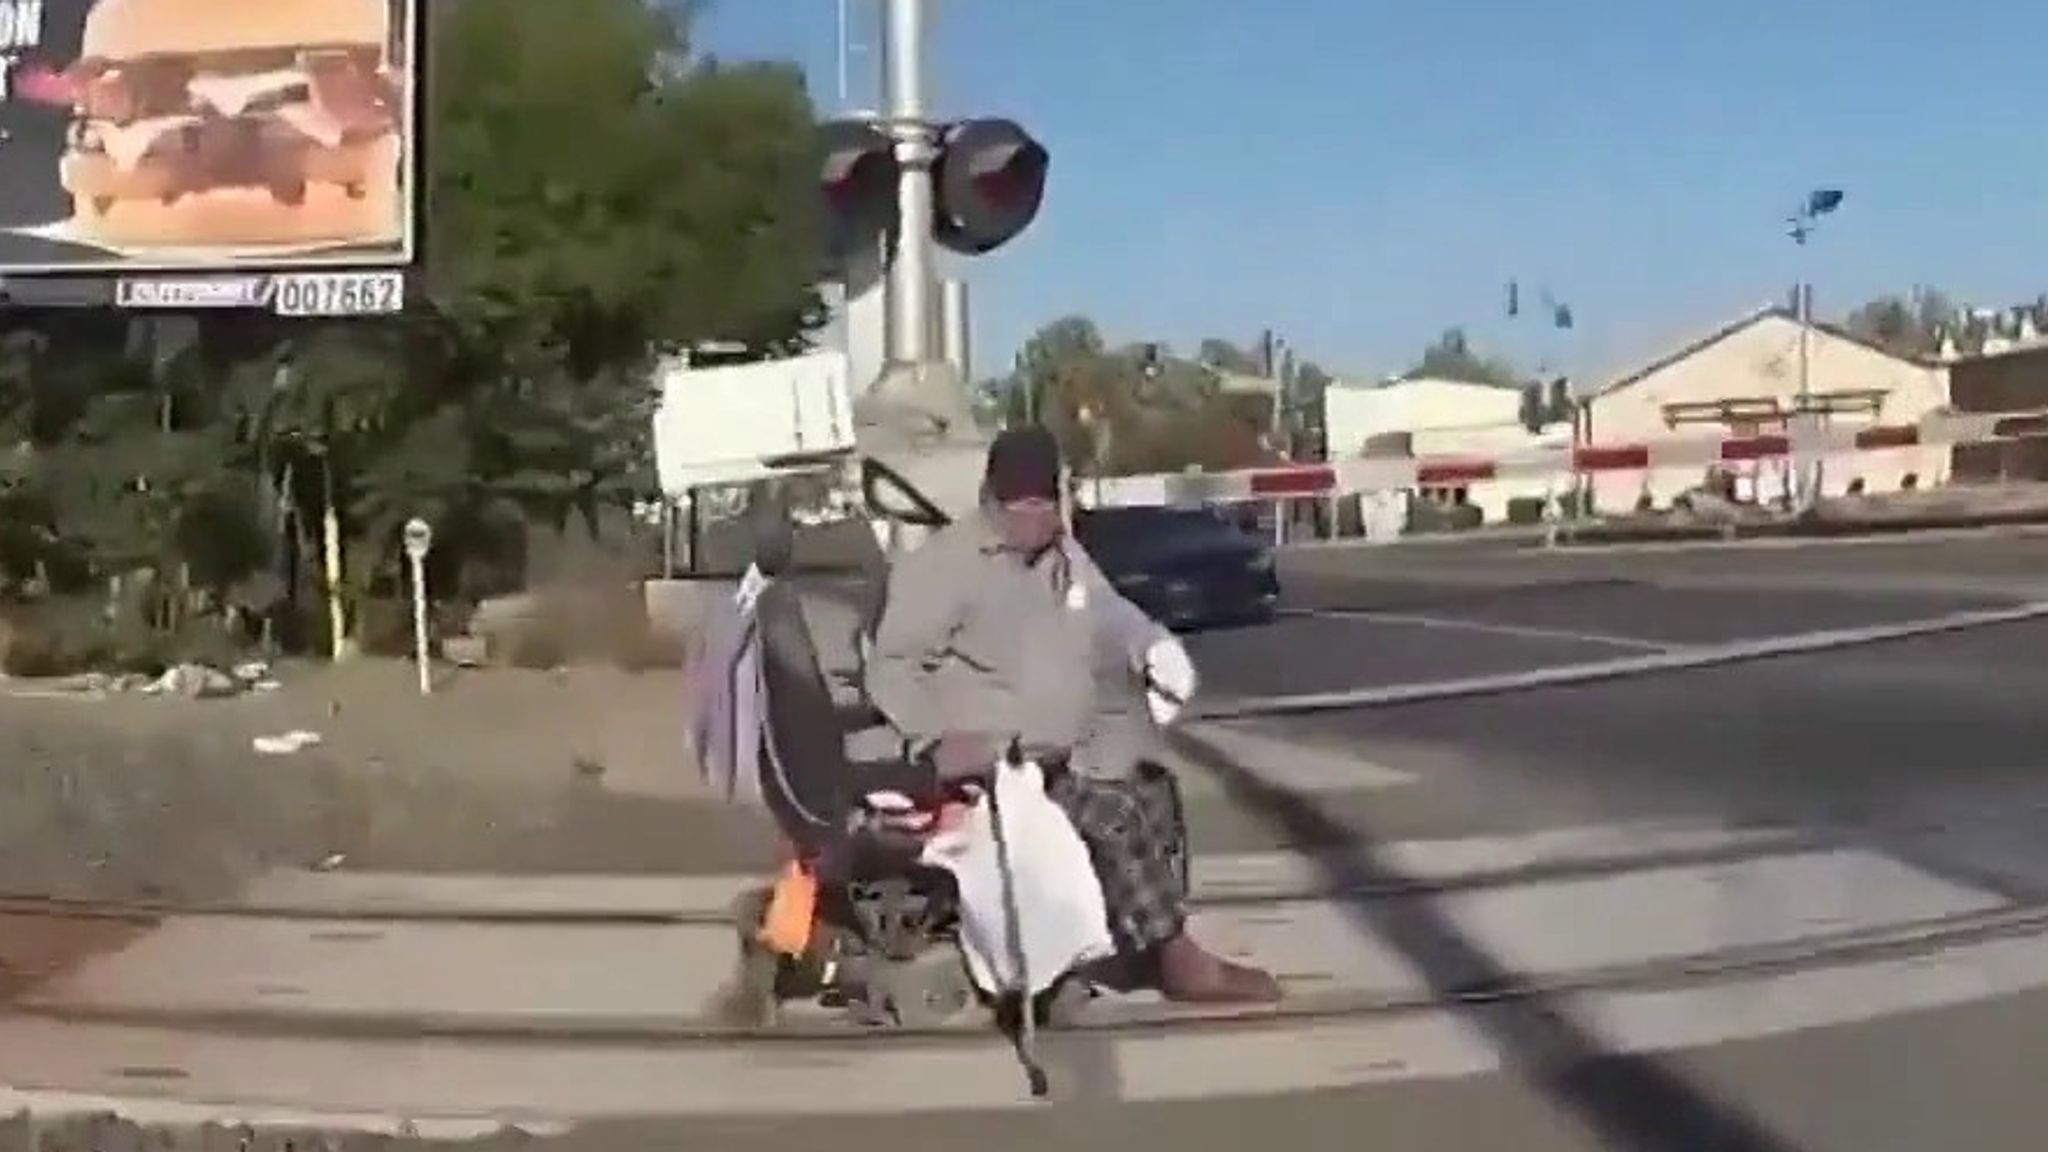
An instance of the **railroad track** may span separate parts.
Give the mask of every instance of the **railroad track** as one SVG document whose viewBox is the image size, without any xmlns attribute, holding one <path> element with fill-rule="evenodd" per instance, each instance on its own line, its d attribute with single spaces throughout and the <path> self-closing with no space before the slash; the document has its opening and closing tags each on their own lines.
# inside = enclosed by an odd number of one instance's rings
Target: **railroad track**
<svg viewBox="0 0 2048 1152">
<path fill-rule="evenodd" d="M 1411 876 L 1344 884 L 1263 883 L 1210 888 L 1201 884 L 1198 856 L 1195 908 L 1245 908 L 1291 901 L 1342 900 L 1355 902 L 1436 896 L 1524 884 L 1590 879 L 1652 869 L 1711 865 L 1854 846 L 1861 834 L 1852 830 L 1786 828 L 1758 837 L 1692 847 L 1610 853 L 1594 857 L 1465 870 L 1455 875 L 1425 877 Z M 733 915 L 725 908 L 684 907 L 671 910 L 460 908 L 433 904 L 405 906 L 387 900 L 361 903 L 142 899 L 112 900 L 0 892 L 0 916 L 107 919 L 146 923 L 174 917 L 206 917 L 223 919 L 554 925 L 730 926 Z M 1320 854 L 1308 853 L 1303 855 L 1313 869 Z"/>
<path fill-rule="evenodd" d="M 1434 975 L 1423 989 L 1404 991 L 1341 986 L 1341 974 L 1296 975 L 1287 1000 L 1277 1006 L 1234 1009 L 1175 1006 L 1137 998 L 1103 997 L 1068 1032 L 1097 1035 L 1282 1028 L 1443 1010 L 1495 1006 L 1577 994 L 1691 987 L 1928 954 L 1998 940 L 2048 935 L 2048 899 L 1805 935 L 1793 939 L 1553 972 Z M 431 1039 L 499 1044 L 686 1047 L 695 1045 L 1000 1044 L 980 1012 L 938 1027 L 877 1029 L 803 1010 L 771 1028 L 734 1027 L 706 1017 L 551 1014 L 529 1018 L 475 1016 L 459 1012 L 194 1007 L 166 1009 L 39 1000 L 32 988 L 4 1011 L 49 1021 L 157 1027 L 229 1036 L 378 1040 Z M 341 946 L 374 940 L 392 925 L 421 924 L 495 928 L 508 955 L 518 955 L 518 935 L 534 931 L 563 941 L 584 933 L 659 927 L 697 939 L 712 953 L 732 937 L 729 923 L 707 916 L 525 917 L 435 910 L 414 915 L 345 915 L 329 908 L 302 915 L 288 910 L 148 904 L 111 904 L 9 897 L 0 900 L 0 912 L 17 926 L 33 918 L 119 920 L 146 929 L 177 920 L 227 919 L 281 927 L 304 926 L 309 937 Z M 1449 883 L 1420 882 L 1345 893 L 1322 890 L 1243 892 L 1207 903 L 1249 915 L 1281 915 L 1310 901 L 1335 901 L 1369 916 L 1372 902 L 1417 900 L 1483 885 L 1484 877 Z M 1539 870 L 1548 879 L 1586 878 L 1646 867 L 1641 859 Z M 1751 851 L 1683 854 L 1685 863 L 1758 856 Z M 1774 851 L 1809 850 L 1824 842 L 1816 836 Z M 1537 870 L 1521 870 L 1509 882 L 1526 882 Z"/>
<path fill-rule="evenodd" d="M 249 1123 L 255 1147 L 342 1148 L 367 1125 L 383 1125 L 392 1151 L 445 1147 L 408 1136 L 412 1120 L 337 1109 L 330 1121 L 277 1118 L 331 1115 L 316 1109 L 233 1109 L 222 1084 L 240 1091 L 245 1066 L 253 1099 L 297 1081 L 260 1068 L 292 1068 L 310 1052 L 313 1066 L 405 1063 L 423 1044 L 472 1071 L 530 1058 L 569 1078 L 592 1066 L 705 1069 L 706 1082 L 752 1083 L 732 1068 L 764 1068 L 758 1079 L 803 1078 L 825 1096 L 862 1083 L 859 1068 L 939 1059 L 946 1068 L 1007 1062 L 1007 1043 L 978 1011 L 940 1027 L 874 1029 L 806 1008 L 772 1029 L 736 1027 L 675 1010 L 639 1017 L 618 1010 L 616 996 L 591 1015 L 495 1016 L 429 1011 L 360 1011 L 334 1000 L 236 1009 L 235 1000 L 209 994 L 187 1008 L 39 998 L 34 989 L 0 1012 L 0 1029 L 28 1026 L 12 1036 L 88 1036 L 85 1084 L 123 1100 L 174 1098 L 189 1069 L 200 1098 L 227 1102 L 164 1113 L 125 1103 L 114 1120 L 101 1096 L 9 1118 L 0 1098 L 0 1150 L 129 1146 L 212 1149 L 223 1124 Z M 1293 982 L 1281 1006 L 1226 1010 L 1177 1007 L 1136 999 L 1102 998 L 1074 1026 L 1047 1033 L 1046 1053 L 1058 1099 L 1125 1100 L 1120 1072 L 1133 1044 L 1180 1051 L 1184 1040 L 1209 1053 L 1243 1044 L 1252 1062 L 1273 1045 L 1350 1052 L 1360 1036 L 1398 1034 L 1450 1014 L 1486 1030 L 1492 1021 L 1568 1021 L 1589 996 L 1686 990 L 1843 970 L 1998 942 L 2048 937 L 2048 898 L 1854 929 L 1803 933 L 1796 939 L 1559 971 L 1435 973 L 1422 985 L 1390 990 L 1326 979 Z M 494 934 L 505 967 L 517 967 L 523 940 L 589 938 L 636 930 L 730 944 L 730 926 L 708 911 L 661 916 L 468 913 L 451 909 L 254 908 L 227 904 L 105 903 L 18 897 L 0 898 L 0 922 L 118 920 L 145 938 L 153 927 L 203 918 L 330 942 L 342 953 L 383 936 L 455 928 Z M 1741 861 L 1867 843 L 1868 835 L 1837 831 L 1792 834 L 1767 843 L 1544 864 L 1454 877 L 1334 886 L 1272 886 L 1213 894 L 1203 906 L 1243 917 L 1284 917 L 1290 907 L 1314 900 L 1343 909 L 1363 927 L 1405 917 L 1429 919 L 1432 898 L 1493 886 L 1586 879 L 1669 866 Z M 534 1103 L 501 1118 L 536 1132 L 569 1124 L 573 1111 L 550 1112 L 551 1088 L 526 1097 L 486 1076 L 456 1090 Z M 410 1112 L 413 1119 L 468 1123 L 499 1112 L 475 1106 Z M 704 1088 L 678 1114 L 753 1107 L 740 1094 L 707 1106 Z M 928 1093 L 907 1112 L 946 1104 L 947 1093 Z M 156 1037 L 131 1055 L 128 1037 Z M 504 1147 L 531 1146 L 515 1135 Z"/>
<path fill-rule="evenodd" d="M 1295 994 L 1279 1005 L 1242 1009 L 1210 1009 L 1105 1000 L 1064 1032 L 1142 1034 L 1178 1029 L 1203 1030 L 1281 1027 L 1458 1008 L 1476 1008 L 1574 994 L 1688 987 L 1925 954 L 1995 940 L 2048 935 L 2048 904 L 1919 919 L 1877 928 L 1825 933 L 1789 941 L 1478 983 L 1453 984 L 1422 994 L 1345 991 Z M 39 1004 L 31 998 L 11 1009 L 18 1014 L 83 1023 L 159 1026 L 229 1035 L 368 1040 L 441 1040 L 589 1045 L 793 1044 L 798 1043 L 1002 1043 L 979 1017 L 933 1028 L 866 1028 L 854 1023 L 796 1021 L 766 1028 L 733 1027 L 709 1020 L 590 1021 L 558 1016 L 544 1023 L 477 1022 L 423 1013 L 402 1014 L 183 1010 L 170 1012 Z"/>
</svg>

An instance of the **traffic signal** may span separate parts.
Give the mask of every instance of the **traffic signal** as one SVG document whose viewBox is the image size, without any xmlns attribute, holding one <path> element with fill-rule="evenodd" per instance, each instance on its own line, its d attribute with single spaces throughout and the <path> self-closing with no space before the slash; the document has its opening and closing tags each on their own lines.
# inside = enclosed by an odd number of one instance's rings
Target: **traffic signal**
<svg viewBox="0 0 2048 1152">
<path fill-rule="evenodd" d="M 825 210 L 827 258 L 836 269 L 857 254 L 872 252 L 895 229 L 900 168 L 892 138 L 874 122 L 857 119 L 830 120 L 819 127 L 824 142 L 821 184 Z"/>
<path fill-rule="evenodd" d="M 1574 407 L 1568 378 L 1561 375 L 1552 379 L 1549 384 L 1546 414 L 1551 421 L 1563 421 L 1569 418 Z"/>
<path fill-rule="evenodd" d="M 1841 189 L 1825 188 L 1815 190 L 1810 193 L 1804 211 L 1807 216 L 1814 217 L 1830 214 L 1839 208 L 1845 196 Z"/>
<path fill-rule="evenodd" d="M 1541 384 L 1533 382 L 1522 385 L 1518 417 L 1522 426 L 1531 434 L 1540 434 L 1545 424 L 1545 407 Z"/>
<path fill-rule="evenodd" d="M 935 204 L 934 234 L 940 245 L 967 256 L 992 252 L 1016 237 L 1034 220 L 1042 204 L 1049 165 L 1049 152 L 1012 120 L 1001 119 L 973 119 L 956 122 L 942 129 L 933 173 Z"/>
<path fill-rule="evenodd" d="M 1541 434 L 1548 425 L 1572 420 L 1577 404 L 1571 394 L 1569 378 L 1557 375 L 1545 383 L 1533 381 L 1522 385 L 1518 417 L 1521 424 L 1530 434 Z"/>
</svg>

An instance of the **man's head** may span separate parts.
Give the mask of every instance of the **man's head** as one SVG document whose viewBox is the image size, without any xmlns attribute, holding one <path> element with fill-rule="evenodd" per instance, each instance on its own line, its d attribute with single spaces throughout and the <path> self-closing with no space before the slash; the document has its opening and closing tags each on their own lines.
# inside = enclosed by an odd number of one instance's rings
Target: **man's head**
<svg viewBox="0 0 2048 1152">
<path fill-rule="evenodd" d="M 1061 458 L 1057 442 L 1049 430 L 1035 424 L 1002 431 L 989 448 L 983 490 L 1004 547 L 1034 555 L 1058 540 L 1063 528 L 1060 498 Z"/>
</svg>

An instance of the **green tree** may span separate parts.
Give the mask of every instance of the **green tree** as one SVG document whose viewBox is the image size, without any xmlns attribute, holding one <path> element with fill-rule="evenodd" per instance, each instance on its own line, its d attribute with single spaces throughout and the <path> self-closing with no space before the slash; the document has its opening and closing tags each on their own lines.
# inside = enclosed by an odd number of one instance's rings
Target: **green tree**
<svg viewBox="0 0 2048 1152">
<path fill-rule="evenodd" d="M 649 488 L 650 371 L 661 355 L 708 340 L 735 341 L 761 356 L 801 349 L 820 320 L 816 117 L 794 66 L 718 63 L 694 49 L 680 6 L 653 7 L 636 0 L 476 0 L 432 7 L 434 58 L 427 70 L 425 302 L 398 320 L 308 324 L 258 316 L 214 316 L 171 342 L 127 338 L 138 326 L 106 314 L 8 319 L 0 335 L 0 500 L 8 506 L 0 557 L 15 580 L 69 558 L 91 580 L 174 566 L 214 583 L 267 558 L 224 521 L 255 521 L 256 538 L 318 555 L 308 531 L 332 505 L 350 542 L 352 575 L 371 590 L 397 573 L 397 526 L 420 514 L 437 522 L 436 558 L 459 568 L 466 552 L 515 557 L 527 525 L 586 524 Z M 192 553 L 215 545 L 238 562 L 197 564 Z"/>
<path fill-rule="evenodd" d="M 1899 355 L 1910 357 L 1928 357 L 1938 351 L 1944 331 L 1953 330 L 1958 337 L 1968 339 L 1967 326 L 1955 323 L 1960 312 L 1953 299 L 1943 291 L 1927 288 L 1918 288 L 1906 294 L 1890 294 L 1876 298 L 1851 311 L 1843 323 L 1844 331 Z"/>
<path fill-rule="evenodd" d="M 1293 441 L 1297 448 L 1297 458 L 1307 455 L 1319 457 L 1326 449 L 1326 394 L 1336 379 L 1316 363 L 1304 361 L 1298 363 L 1289 382 L 1288 405 Z"/>
<path fill-rule="evenodd" d="M 1504 359 L 1484 355 L 1474 349 L 1463 328 L 1453 327 L 1441 334 L 1437 341 L 1425 350 L 1417 363 L 1404 375 L 1413 378 L 1431 378 L 1470 383 L 1504 386 L 1515 384 L 1519 377 L 1513 365 Z"/>
<path fill-rule="evenodd" d="M 1011 375 L 993 387 L 1003 398 L 1003 417 L 1014 424 L 1032 410 L 1060 437 L 1068 455 L 1083 466 L 1121 473 L 1243 466 L 1257 460 L 1272 417 L 1263 400 L 1225 394 L 1218 376 L 1255 374 L 1259 357 L 1228 340 L 1214 337 L 1200 341 L 1194 358 L 1178 356 L 1163 342 L 1134 342 L 1112 347 L 1092 319 L 1072 315 L 1047 324 L 1025 342 Z M 1331 377 L 1315 364 L 1291 360 L 1285 367 L 1291 393 L 1289 419 L 1297 430 L 1320 427 L 1321 394 Z M 1094 418 L 1085 424 L 1079 417 L 1085 409 Z"/>
<path fill-rule="evenodd" d="M 1202 340 L 1198 346 L 1197 359 L 1202 365 L 1221 372 L 1249 375 L 1254 375 L 1264 371 L 1258 355 L 1251 349 L 1242 347 L 1227 339 L 1211 337 Z"/>
</svg>

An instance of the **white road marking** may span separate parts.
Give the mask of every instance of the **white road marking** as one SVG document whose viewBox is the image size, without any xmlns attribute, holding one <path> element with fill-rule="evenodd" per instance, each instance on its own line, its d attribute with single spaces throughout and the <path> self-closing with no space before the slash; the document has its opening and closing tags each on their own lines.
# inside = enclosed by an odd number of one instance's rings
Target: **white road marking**
<svg viewBox="0 0 2048 1152">
<path fill-rule="evenodd" d="M 1805 549 L 1905 546 L 2048 536 L 2048 525 L 2022 523 L 1973 527 L 1922 529 L 1909 531 L 1879 530 L 1864 535 L 1793 537 L 1747 537 L 1680 540 L 1651 540 L 1545 545 L 1539 532 L 1478 536 L 1420 536 L 1373 542 L 1360 538 L 1291 542 L 1281 552 L 1308 555 L 1354 551 L 1410 551 L 1471 549 L 1483 550 L 1489 562 L 1498 559 L 1567 559 L 1615 555 L 1700 552 L 1779 551 Z"/>
<path fill-rule="evenodd" d="M 2031 523 L 1974 527 L 1927 529 L 1904 532 L 1882 530 L 1859 536 L 1815 537 L 1758 537 L 1726 539 L 1621 542 L 1592 544 L 1566 544 L 1552 548 L 1517 550 L 1508 553 L 1518 557 L 1541 556 L 1577 556 L 1707 552 L 1776 551 L 1918 545 L 2048 536 L 2048 526 Z"/>
<path fill-rule="evenodd" d="M 1654 652 L 1674 651 L 1686 646 L 1612 634 L 1466 620 L 1457 618 L 1368 610 L 1304 610 L 1299 616 L 1478 633 L 1538 640 L 1578 643 Z"/>
<path fill-rule="evenodd" d="M 1938 877 L 1875 852 L 1846 848 L 1748 860 L 1633 870 L 1600 877 L 1457 892 L 1439 899 L 1439 909 L 1464 937 L 1510 972 L 1549 975 L 1743 948 L 1791 943 L 1833 933 L 1869 930 L 1941 917 L 1993 911 L 2006 903 L 1995 895 Z"/>
<path fill-rule="evenodd" d="M 1196 716 L 1205 720 L 1234 719 L 1312 711 L 1376 707 L 1578 684 L 1665 672 L 1714 667 L 1782 656 L 1817 653 L 1883 642 L 2048 618 L 2048 601 L 2034 601 L 2014 606 L 1963 612 L 1899 623 L 1817 631 L 1689 648 L 1501 674 L 1338 691 L 1239 699 L 1196 706 Z"/>
</svg>

